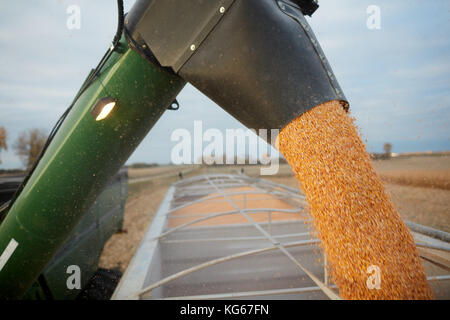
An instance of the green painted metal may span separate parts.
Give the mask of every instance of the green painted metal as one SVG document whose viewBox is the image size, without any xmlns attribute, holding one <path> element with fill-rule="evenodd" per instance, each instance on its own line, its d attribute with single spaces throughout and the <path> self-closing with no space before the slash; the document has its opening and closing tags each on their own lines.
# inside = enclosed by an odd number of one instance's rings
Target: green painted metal
<svg viewBox="0 0 450 320">
<path fill-rule="evenodd" d="M 149 63 L 129 48 L 122 38 L 118 51 L 113 53 L 102 69 L 99 76 L 78 99 L 19 196 L 9 210 L 7 216 L 0 226 L 0 256 L 13 238 L 19 244 L 0 271 L 0 298 L 7 299 L 21 298 L 26 291 L 30 287 L 85 213 L 101 192 L 110 177 L 117 172 L 183 87 L 185 83 L 182 79 Z M 97 123 L 90 112 L 97 100 L 104 97 L 111 97 L 117 101 L 117 105 L 107 118 Z"/>
<path fill-rule="evenodd" d="M 125 206 L 128 188 L 127 169 L 122 168 L 119 173 L 111 180 L 93 204 L 83 216 L 68 238 L 45 268 L 35 284 L 29 289 L 23 298 L 30 300 L 42 300 L 46 299 L 63 300 L 76 299 L 94 275 L 98 268 L 99 260 L 105 244 L 114 233 L 122 229 Z M 67 270 L 70 265 L 76 265 L 80 267 L 80 288 L 68 288 L 66 283 L 68 275 Z"/>
</svg>

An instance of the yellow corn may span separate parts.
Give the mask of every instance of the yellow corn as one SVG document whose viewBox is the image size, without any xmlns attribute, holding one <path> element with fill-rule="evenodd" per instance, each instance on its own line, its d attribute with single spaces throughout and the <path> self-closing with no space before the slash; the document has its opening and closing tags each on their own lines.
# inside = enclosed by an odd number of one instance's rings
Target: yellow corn
<svg viewBox="0 0 450 320">
<path fill-rule="evenodd" d="M 331 275 L 339 290 L 341 297 L 348 299 L 432 299 L 432 294 L 412 236 L 395 209 L 374 170 L 364 144 L 359 137 L 354 121 L 343 109 L 339 102 L 332 101 L 315 107 L 297 118 L 281 131 L 278 140 L 280 150 L 291 166 L 309 203 L 309 211 L 331 268 Z M 370 266 L 379 267 L 379 290 L 369 283 L 375 271 Z"/>
</svg>

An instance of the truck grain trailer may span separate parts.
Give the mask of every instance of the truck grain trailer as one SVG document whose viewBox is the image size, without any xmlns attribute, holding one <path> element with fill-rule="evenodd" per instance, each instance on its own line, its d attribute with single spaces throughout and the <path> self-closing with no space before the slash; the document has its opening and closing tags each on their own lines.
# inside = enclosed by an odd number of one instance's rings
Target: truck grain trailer
<svg viewBox="0 0 450 320">
<path fill-rule="evenodd" d="M 329 264 L 312 227 L 305 197 L 300 190 L 257 177 L 225 172 L 196 176 L 174 183 L 163 200 L 137 250 L 120 281 L 112 298 L 118 300 L 212 300 L 243 299 L 248 300 L 281 299 L 298 300 L 339 299 L 339 293 L 329 274 Z M 450 299 L 450 234 L 410 222 L 406 222 L 413 235 L 426 271 L 427 278 L 436 299 Z"/>
</svg>

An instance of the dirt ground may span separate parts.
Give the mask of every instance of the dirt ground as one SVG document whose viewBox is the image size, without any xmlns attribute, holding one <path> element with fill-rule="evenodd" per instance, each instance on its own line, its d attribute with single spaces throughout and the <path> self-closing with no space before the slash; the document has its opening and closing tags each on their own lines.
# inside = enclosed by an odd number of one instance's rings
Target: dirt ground
<svg viewBox="0 0 450 320">
<path fill-rule="evenodd" d="M 415 156 L 373 161 L 374 166 L 381 179 L 384 181 L 386 189 L 403 219 L 426 225 L 445 231 L 450 233 L 450 155 L 434 156 Z M 130 184 L 124 222 L 125 233 L 116 234 L 106 244 L 100 263 L 101 268 L 117 268 L 124 271 L 131 259 L 169 187 L 173 182 L 178 181 L 178 172 L 190 168 L 173 166 L 166 167 L 143 169 L 132 169 L 130 176 L 130 181 L 150 176 L 156 175 L 156 178 L 137 183 Z M 235 173 L 243 169 L 245 174 L 255 177 L 259 175 L 259 166 L 248 166 L 225 166 L 196 168 L 189 170 L 185 177 L 208 173 L 215 173 L 222 172 Z M 278 175 L 272 176 L 262 176 L 262 178 L 299 189 L 299 185 L 288 165 L 282 163 Z"/>
<path fill-rule="evenodd" d="M 394 184 L 439 189 L 450 190 L 450 155 L 434 156 L 420 156 L 393 158 L 389 160 L 377 160 L 373 161 L 374 167 L 385 182 Z"/>
<path fill-rule="evenodd" d="M 168 189 L 168 185 L 164 184 L 159 185 L 153 184 L 138 194 L 131 198 L 126 204 L 124 222 L 124 232 L 113 235 L 106 244 L 100 260 L 100 267 L 111 269 L 115 268 L 119 269 L 123 272 L 134 254 L 149 225 L 152 220 L 154 214 L 158 208 L 160 203 Z"/>
<path fill-rule="evenodd" d="M 130 180 L 158 176 L 164 175 L 168 173 L 172 173 L 176 171 L 184 171 L 188 169 L 193 167 L 189 165 L 181 165 L 176 167 L 172 166 L 162 166 L 146 168 L 137 169 L 135 168 L 129 168 L 128 171 L 128 175 Z"/>
</svg>

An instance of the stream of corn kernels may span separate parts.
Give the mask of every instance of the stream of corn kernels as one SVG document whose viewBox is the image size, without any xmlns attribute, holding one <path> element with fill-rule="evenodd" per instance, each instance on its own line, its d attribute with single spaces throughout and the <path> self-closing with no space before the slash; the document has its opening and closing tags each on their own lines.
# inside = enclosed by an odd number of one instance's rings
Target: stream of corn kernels
<svg viewBox="0 0 450 320">
<path fill-rule="evenodd" d="M 315 107 L 294 120 L 281 131 L 278 139 L 279 149 L 291 166 L 307 199 L 312 220 L 326 254 L 333 280 L 338 287 L 340 296 L 345 299 L 432 299 L 432 294 L 412 236 L 397 212 L 373 168 L 365 146 L 361 140 L 353 120 L 344 110 L 339 102 L 332 101 Z"/>
</svg>

